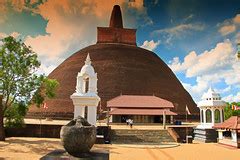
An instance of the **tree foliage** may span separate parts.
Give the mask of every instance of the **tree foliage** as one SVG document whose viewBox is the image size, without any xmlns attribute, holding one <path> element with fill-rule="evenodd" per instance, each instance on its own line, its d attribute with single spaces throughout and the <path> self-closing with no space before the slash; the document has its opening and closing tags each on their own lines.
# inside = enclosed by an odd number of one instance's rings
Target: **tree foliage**
<svg viewBox="0 0 240 160">
<path fill-rule="evenodd" d="M 232 109 L 232 105 L 235 105 L 240 106 L 240 102 L 235 102 L 231 103 L 227 103 L 227 105 L 224 109 L 224 112 L 225 120 L 231 117 L 232 116 L 240 116 L 240 110 L 234 110 Z"/>
<path fill-rule="evenodd" d="M 16 127 L 22 127 L 24 123 L 24 118 L 28 110 L 28 109 L 27 105 L 23 102 L 18 102 L 20 103 L 13 103 L 12 106 L 7 108 L 4 114 L 5 120 L 5 127 L 11 128 Z"/>
<path fill-rule="evenodd" d="M 2 63 L 0 73 L 1 80 L 1 84 L 0 88 L 2 92 L 4 104 L 2 110 L 6 120 L 6 125 L 13 126 L 17 124 L 21 124 L 25 115 L 26 115 L 29 105 L 35 103 L 39 107 L 43 103 L 46 98 L 53 98 L 55 95 L 55 91 L 59 83 L 55 80 L 46 78 L 45 76 L 36 74 L 37 70 L 40 66 L 40 62 L 37 57 L 37 54 L 33 51 L 31 47 L 25 45 L 21 40 L 17 40 L 10 36 L 1 40 L 2 44 L 0 47 L 0 55 Z"/>
<path fill-rule="evenodd" d="M 37 54 L 33 52 L 31 48 L 25 45 L 21 40 L 17 40 L 10 36 L 2 40 L 3 44 L 0 49 L 0 54 L 2 58 L 2 69 L 0 73 L 2 84 L 2 91 L 4 99 L 4 103 L 3 108 L 4 111 L 15 102 L 19 102 L 23 101 L 26 102 L 30 99 L 37 87 L 41 86 L 41 81 L 42 77 L 35 74 L 40 65 L 40 63 L 37 58 Z"/>
</svg>

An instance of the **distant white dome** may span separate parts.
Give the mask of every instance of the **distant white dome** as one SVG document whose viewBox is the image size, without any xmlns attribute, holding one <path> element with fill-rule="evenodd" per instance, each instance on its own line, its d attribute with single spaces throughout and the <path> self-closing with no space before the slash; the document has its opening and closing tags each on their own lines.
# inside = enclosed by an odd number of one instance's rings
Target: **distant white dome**
<svg viewBox="0 0 240 160">
<path fill-rule="evenodd" d="M 215 92 L 212 88 L 209 88 L 207 92 L 203 94 L 202 98 L 203 100 L 207 99 L 211 99 L 212 98 L 214 100 L 220 100 L 221 98 L 220 94 Z"/>
<path fill-rule="evenodd" d="M 85 64 L 81 69 L 80 74 L 81 76 L 85 74 L 89 76 L 94 76 L 95 75 L 95 71 L 92 65 L 91 64 L 91 60 L 89 55 L 88 53 L 86 60 L 85 59 Z"/>
<path fill-rule="evenodd" d="M 86 74 L 90 76 L 94 76 L 95 74 L 94 68 L 90 65 L 84 65 L 81 70 L 80 75 L 82 75 Z"/>
<path fill-rule="evenodd" d="M 222 107 L 220 106 L 224 107 L 226 104 L 227 103 L 222 100 L 221 101 L 221 97 L 220 94 L 216 92 L 211 88 L 209 88 L 207 92 L 203 94 L 202 99 L 198 104 L 198 107 L 215 107 L 217 106 Z"/>
</svg>

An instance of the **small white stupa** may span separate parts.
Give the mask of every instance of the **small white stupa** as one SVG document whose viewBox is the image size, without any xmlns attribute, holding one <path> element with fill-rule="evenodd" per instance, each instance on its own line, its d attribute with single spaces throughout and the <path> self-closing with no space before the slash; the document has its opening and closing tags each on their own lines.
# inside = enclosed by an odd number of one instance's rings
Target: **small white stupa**
<svg viewBox="0 0 240 160">
<path fill-rule="evenodd" d="M 74 118 L 78 117 L 76 116 L 81 116 L 87 119 L 89 123 L 96 126 L 97 108 L 100 98 L 97 93 L 97 74 L 91 64 L 91 60 L 89 54 L 88 54 L 86 59 L 85 64 L 81 69 L 82 70 L 78 73 L 77 78 L 76 91 L 69 97 L 72 99 L 74 106 Z"/>
<path fill-rule="evenodd" d="M 226 105 L 226 104 L 221 98 L 220 94 L 215 92 L 212 88 L 209 88 L 207 92 L 203 94 L 202 99 L 198 104 L 198 106 L 200 110 L 200 120 L 201 124 L 196 127 L 199 128 L 204 128 L 208 129 L 213 127 L 215 123 L 222 123 L 224 120 L 224 108 Z"/>
</svg>

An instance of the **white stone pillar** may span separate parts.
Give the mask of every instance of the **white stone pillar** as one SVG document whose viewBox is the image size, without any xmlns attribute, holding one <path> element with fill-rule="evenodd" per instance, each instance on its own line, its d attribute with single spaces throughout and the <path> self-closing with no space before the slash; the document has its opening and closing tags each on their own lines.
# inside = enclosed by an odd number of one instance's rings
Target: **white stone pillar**
<svg viewBox="0 0 240 160">
<path fill-rule="evenodd" d="M 113 121 L 113 115 L 110 115 L 109 118 L 109 122 L 112 123 Z"/>
<path fill-rule="evenodd" d="M 223 138 L 223 132 L 224 131 L 220 130 L 218 132 L 218 138 L 222 140 Z"/>
<path fill-rule="evenodd" d="M 92 93 L 97 93 L 97 80 L 98 80 L 96 76 L 92 77 L 90 77 L 89 80 L 89 92 Z"/>
<path fill-rule="evenodd" d="M 170 123 L 173 124 L 174 123 L 173 119 L 173 116 L 171 114 L 170 119 Z"/>
<path fill-rule="evenodd" d="M 83 81 L 83 77 L 82 76 L 78 76 L 77 79 L 76 92 L 77 93 L 83 93 L 83 87 L 82 89 Z"/>
<path fill-rule="evenodd" d="M 203 123 L 206 124 L 206 109 L 203 109 Z"/>
<path fill-rule="evenodd" d="M 166 111 L 164 109 L 163 114 L 163 128 L 166 129 Z"/>
<path fill-rule="evenodd" d="M 80 116 L 84 118 L 85 108 L 85 106 L 74 106 L 74 118 L 78 118 L 76 117 Z"/>
<path fill-rule="evenodd" d="M 224 114 L 224 107 L 222 110 L 223 118 L 222 116 L 223 120 L 224 123 L 225 120 L 225 115 L 224 117 L 225 112 Z"/>
<path fill-rule="evenodd" d="M 222 111 L 223 109 L 218 110 L 220 111 L 220 123 L 224 122 L 223 121 L 223 113 L 222 115 L 223 112 Z"/>
<path fill-rule="evenodd" d="M 97 107 L 95 106 L 88 106 L 88 115 L 87 119 L 89 123 L 95 126 L 96 126 L 96 121 L 97 111 Z"/>
<path fill-rule="evenodd" d="M 236 130 L 232 130 L 231 133 L 232 140 L 233 142 L 237 142 L 237 134 Z"/>
<path fill-rule="evenodd" d="M 200 109 L 200 122 L 202 125 L 202 109 Z"/>
<path fill-rule="evenodd" d="M 215 121 L 215 115 L 214 111 L 216 110 L 212 109 L 211 110 L 212 118 L 211 116 L 212 120 L 212 124 L 214 125 Z"/>
</svg>

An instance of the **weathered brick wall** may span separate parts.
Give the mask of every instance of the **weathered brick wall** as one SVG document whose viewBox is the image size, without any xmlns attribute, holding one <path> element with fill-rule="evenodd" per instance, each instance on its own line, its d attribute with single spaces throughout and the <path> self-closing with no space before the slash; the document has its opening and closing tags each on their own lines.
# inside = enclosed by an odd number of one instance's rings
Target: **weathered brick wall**
<svg viewBox="0 0 240 160">
<path fill-rule="evenodd" d="M 97 43 L 121 43 L 125 44 L 136 45 L 136 29 L 130 29 L 116 28 L 98 27 L 97 30 Z"/>
</svg>

